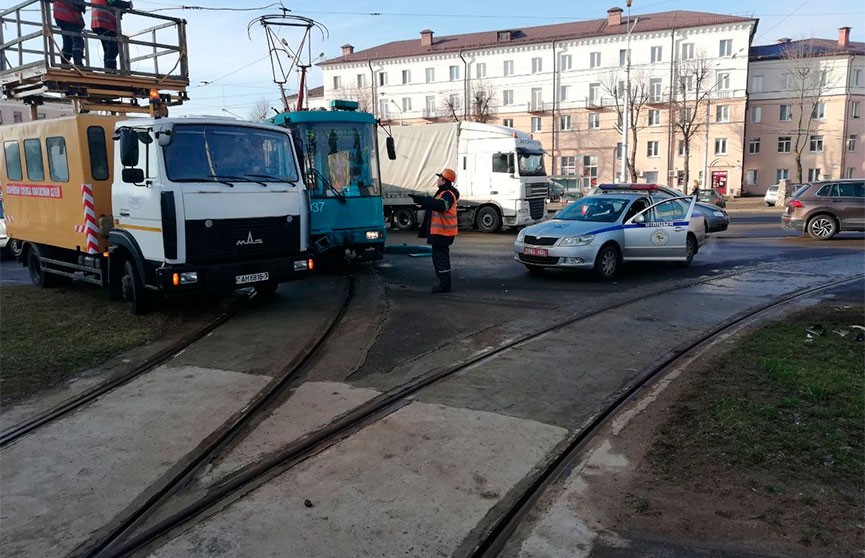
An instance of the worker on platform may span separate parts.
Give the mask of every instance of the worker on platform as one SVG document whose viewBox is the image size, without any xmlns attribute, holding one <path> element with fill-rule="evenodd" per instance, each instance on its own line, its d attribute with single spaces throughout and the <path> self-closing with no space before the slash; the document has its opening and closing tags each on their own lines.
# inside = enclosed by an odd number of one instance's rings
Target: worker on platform
<svg viewBox="0 0 865 558">
<path fill-rule="evenodd" d="M 82 33 L 85 26 L 83 16 L 86 7 L 82 0 L 54 0 L 53 12 L 55 23 L 63 32 L 61 52 L 63 57 L 62 65 L 67 65 L 71 62 L 78 66 L 83 65 L 84 41 Z"/>
<path fill-rule="evenodd" d="M 91 21 L 91 29 L 100 36 L 104 54 L 104 68 L 109 71 L 117 71 L 117 58 L 119 51 L 117 39 L 117 27 L 118 19 L 121 15 L 120 10 L 132 10 L 132 3 L 124 0 L 92 0 Z"/>
</svg>

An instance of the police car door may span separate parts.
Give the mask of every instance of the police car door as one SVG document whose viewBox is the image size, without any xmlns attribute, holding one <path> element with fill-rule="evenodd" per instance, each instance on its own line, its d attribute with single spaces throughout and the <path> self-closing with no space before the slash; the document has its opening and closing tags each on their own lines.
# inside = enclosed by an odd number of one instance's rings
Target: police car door
<svg viewBox="0 0 865 558">
<path fill-rule="evenodd" d="M 694 210 L 695 197 L 678 197 L 676 198 L 666 198 L 638 213 L 624 224 L 624 253 L 625 259 L 637 260 L 646 259 L 684 259 L 686 255 L 687 237 L 691 216 Z"/>
</svg>

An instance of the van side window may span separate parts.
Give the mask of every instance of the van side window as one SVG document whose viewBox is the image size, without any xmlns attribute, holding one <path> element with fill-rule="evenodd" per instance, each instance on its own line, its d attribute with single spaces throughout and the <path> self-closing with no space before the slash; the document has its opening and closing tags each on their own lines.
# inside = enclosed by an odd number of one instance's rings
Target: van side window
<svg viewBox="0 0 865 558">
<path fill-rule="evenodd" d="M 90 165 L 91 175 L 94 180 L 107 180 L 109 177 L 109 166 L 105 135 L 104 129 L 98 126 L 90 126 L 87 130 L 87 138 L 90 157 Z"/>
<path fill-rule="evenodd" d="M 69 178 L 69 172 L 66 147 L 65 138 L 61 137 L 50 137 L 46 139 L 46 145 L 48 156 L 49 176 L 52 181 L 68 182 Z"/>
<path fill-rule="evenodd" d="M 27 176 L 29 180 L 42 181 L 45 179 L 41 144 L 39 139 L 24 139 L 25 162 L 27 170 Z"/>
<path fill-rule="evenodd" d="M 6 174 L 9 180 L 22 180 L 23 176 L 20 155 L 20 148 L 18 142 L 13 140 L 4 142 L 4 150 L 6 165 Z"/>
</svg>

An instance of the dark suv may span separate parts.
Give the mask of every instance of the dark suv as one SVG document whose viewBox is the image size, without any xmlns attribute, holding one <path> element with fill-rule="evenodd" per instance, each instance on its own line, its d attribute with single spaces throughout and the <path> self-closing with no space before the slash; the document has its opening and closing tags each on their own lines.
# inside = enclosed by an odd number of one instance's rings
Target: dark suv
<svg viewBox="0 0 865 558">
<path fill-rule="evenodd" d="M 840 179 L 828 181 L 815 182 L 803 185 L 786 203 L 786 209 L 782 217 L 782 226 L 802 231 L 817 240 L 828 240 L 841 231 L 865 231 L 865 179 Z"/>
</svg>

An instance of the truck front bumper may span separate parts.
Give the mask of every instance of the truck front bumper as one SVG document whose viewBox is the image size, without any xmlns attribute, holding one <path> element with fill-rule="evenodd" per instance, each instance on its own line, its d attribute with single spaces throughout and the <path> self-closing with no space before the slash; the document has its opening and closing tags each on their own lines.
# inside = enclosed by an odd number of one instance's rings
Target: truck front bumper
<svg viewBox="0 0 865 558">
<path fill-rule="evenodd" d="M 155 270 L 156 288 L 168 294 L 190 292 L 229 292 L 240 288 L 274 282 L 280 283 L 305 278 L 312 269 L 312 259 L 306 255 L 266 260 L 209 265 L 166 265 Z"/>
</svg>

